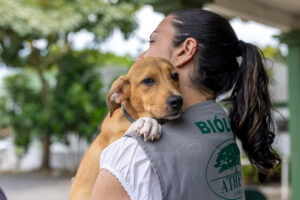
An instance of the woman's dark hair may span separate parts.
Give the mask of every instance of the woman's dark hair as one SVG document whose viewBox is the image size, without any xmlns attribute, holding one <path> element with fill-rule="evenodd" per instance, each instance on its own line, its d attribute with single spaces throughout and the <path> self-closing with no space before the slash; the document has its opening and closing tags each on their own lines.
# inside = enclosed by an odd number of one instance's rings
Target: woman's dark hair
<svg viewBox="0 0 300 200">
<path fill-rule="evenodd" d="M 173 39 L 174 46 L 178 46 L 188 38 L 192 37 L 198 42 L 197 65 L 191 78 L 193 82 L 201 88 L 207 91 L 212 92 L 217 96 L 223 94 L 228 91 L 232 90 L 231 96 L 227 99 L 231 104 L 229 116 L 234 134 L 241 140 L 243 148 L 249 158 L 250 162 L 258 168 L 261 182 L 267 174 L 281 161 L 278 155 L 273 149 L 272 144 L 275 136 L 272 115 L 271 111 L 272 109 L 268 88 L 268 77 L 263 65 L 263 54 L 257 47 L 251 44 L 239 41 L 234 31 L 228 21 L 224 18 L 212 12 L 206 10 L 194 9 L 196 10 L 178 11 L 171 14 L 174 18 L 172 24 L 175 29 L 175 35 Z M 241 64 L 238 63 L 237 56 L 242 58 Z"/>
</svg>

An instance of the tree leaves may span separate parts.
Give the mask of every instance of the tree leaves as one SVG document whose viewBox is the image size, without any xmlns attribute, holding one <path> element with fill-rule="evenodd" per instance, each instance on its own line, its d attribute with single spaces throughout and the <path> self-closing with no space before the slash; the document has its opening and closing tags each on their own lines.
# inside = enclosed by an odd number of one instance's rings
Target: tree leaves
<svg viewBox="0 0 300 200">
<path fill-rule="evenodd" d="M 103 54 L 92 48 L 80 51 L 74 50 L 69 36 L 83 30 L 95 35 L 93 43 L 97 47 L 116 29 L 120 29 L 126 38 L 137 26 L 135 15 L 136 10 L 140 8 L 138 1 L 121 0 L 117 1 L 103 0 L 57 0 L 53 1 L 33 0 L 0 0 L 0 61 L 8 67 L 22 68 L 17 74 L 6 79 L 5 84 L 6 95 L 0 97 L 0 113 L 6 116 L 5 120 L 12 127 L 15 134 L 16 143 L 27 148 L 31 137 L 37 136 L 48 140 L 51 135 L 63 140 L 70 131 L 90 140 L 96 132 L 97 134 L 99 124 L 106 111 L 104 97 L 101 91 L 102 84 L 99 72 L 99 67 L 112 63 L 126 63 L 125 66 L 129 66 L 133 61 L 129 58 L 120 58 L 111 54 Z M 43 148 L 47 158 L 47 148 L 49 151 L 49 143 L 45 143 L 48 147 Z M 4 127 L 6 123 L 0 123 L 0 128 Z"/>
<path fill-rule="evenodd" d="M 95 33 L 98 37 L 107 38 L 114 28 L 119 27 L 126 34 L 132 31 L 136 26 L 134 15 L 136 9 L 136 5 L 127 2 L 112 5 L 101 1 L 88 0 L 80 1 L 47 1 L 53 3 L 41 3 L 41 1 L 32 1 L 28 2 L 19 0 L 0 0 L 0 25 L 1 29 L 11 30 L 13 32 L 22 37 L 42 38 L 47 37 L 52 34 L 65 35 L 71 32 L 76 32 L 84 28 L 89 31 Z"/>
</svg>

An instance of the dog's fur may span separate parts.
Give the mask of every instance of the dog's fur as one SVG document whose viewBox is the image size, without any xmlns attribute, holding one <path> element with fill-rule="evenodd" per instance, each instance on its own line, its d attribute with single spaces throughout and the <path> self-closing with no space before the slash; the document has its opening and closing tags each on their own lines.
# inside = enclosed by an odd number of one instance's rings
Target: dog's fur
<svg viewBox="0 0 300 200">
<path fill-rule="evenodd" d="M 130 69 L 127 75 L 122 76 L 115 81 L 107 95 L 106 100 L 109 108 L 109 112 L 102 124 L 101 128 L 101 132 L 96 138 L 90 146 L 83 158 L 78 169 L 76 176 L 72 185 L 69 200 L 85 200 L 89 198 L 98 174 L 100 170 L 100 156 L 103 149 L 116 140 L 122 137 L 131 124 L 125 117 L 120 107 L 121 103 L 133 119 L 137 119 L 140 117 L 151 117 L 157 119 L 173 119 L 179 117 L 181 111 L 174 111 L 167 102 L 168 98 L 175 95 L 180 95 L 179 88 L 179 81 L 171 77 L 176 71 L 166 59 L 158 58 L 146 58 L 135 63 Z M 150 78 L 155 81 L 152 85 L 148 85 L 143 82 L 146 78 Z"/>
</svg>

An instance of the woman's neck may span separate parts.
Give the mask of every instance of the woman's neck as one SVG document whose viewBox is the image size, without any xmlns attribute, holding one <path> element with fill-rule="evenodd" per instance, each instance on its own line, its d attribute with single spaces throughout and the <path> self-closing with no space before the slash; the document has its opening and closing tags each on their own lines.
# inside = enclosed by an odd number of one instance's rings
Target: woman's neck
<svg viewBox="0 0 300 200">
<path fill-rule="evenodd" d="M 184 103 L 185 108 L 189 107 L 193 105 L 210 99 L 214 99 L 214 96 L 198 88 L 186 86 L 182 86 L 181 88 L 181 92 L 183 97 Z"/>
<path fill-rule="evenodd" d="M 189 107 L 195 104 L 211 99 L 215 99 L 215 95 L 211 92 L 209 92 L 205 90 L 200 88 L 199 86 L 195 86 L 195 84 L 191 82 L 190 76 L 188 71 L 181 71 L 180 75 L 179 73 L 180 81 L 180 90 L 182 94 L 185 108 Z"/>
</svg>

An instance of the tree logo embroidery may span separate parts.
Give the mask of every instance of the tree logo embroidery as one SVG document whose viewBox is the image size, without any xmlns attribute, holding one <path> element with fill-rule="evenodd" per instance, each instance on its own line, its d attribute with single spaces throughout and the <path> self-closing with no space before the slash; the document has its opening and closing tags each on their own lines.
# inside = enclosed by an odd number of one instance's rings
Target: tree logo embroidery
<svg viewBox="0 0 300 200">
<path fill-rule="evenodd" d="M 215 168 L 219 168 L 219 173 L 221 173 L 224 171 L 229 170 L 234 168 L 236 173 L 237 171 L 237 166 L 240 165 L 240 155 L 239 150 L 236 144 L 235 143 L 231 143 L 222 149 L 218 154 L 217 158 L 216 163 L 214 166 Z"/>
<path fill-rule="evenodd" d="M 223 199 L 230 199 L 234 200 L 243 199 L 244 195 L 242 184 L 242 180 L 240 160 L 240 153 L 238 148 L 233 138 L 220 143 L 213 152 L 208 162 L 206 169 L 206 180 L 208 185 L 212 192 Z"/>
</svg>

